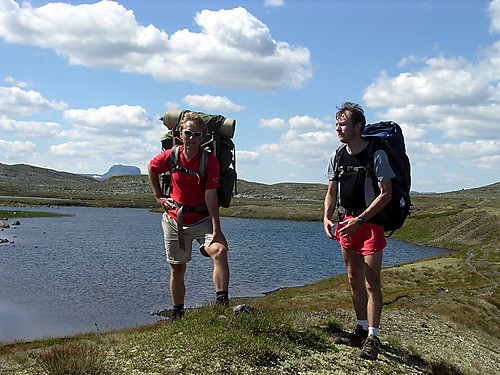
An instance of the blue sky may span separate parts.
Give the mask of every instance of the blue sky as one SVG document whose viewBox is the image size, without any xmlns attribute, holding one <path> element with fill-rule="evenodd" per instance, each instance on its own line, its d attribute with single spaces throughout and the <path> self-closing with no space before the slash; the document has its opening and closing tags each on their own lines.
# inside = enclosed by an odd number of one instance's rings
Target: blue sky
<svg viewBox="0 0 500 375">
<path fill-rule="evenodd" d="M 392 120 L 402 125 L 412 166 L 412 190 L 441 192 L 487 185 L 500 180 L 500 89 L 500 0 L 350 0 L 258 0 L 244 1 L 204 0 L 64 2 L 0 0 L 0 163 L 8 164 L 21 163 L 76 173 L 104 173 L 114 164 L 135 165 L 145 173 L 148 161 L 161 150 L 159 139 L 167 130 L 158 119 L 168 108 L 190 109 L 236 119 L 237 170 L 239 178 L 262 183 L 295 182 L 327 183 L 325 174 L 328 157 L 340 145 L 333 126 L 336 106 L 347 100 L 362 104 L 369 122 Z"/>
</svg>

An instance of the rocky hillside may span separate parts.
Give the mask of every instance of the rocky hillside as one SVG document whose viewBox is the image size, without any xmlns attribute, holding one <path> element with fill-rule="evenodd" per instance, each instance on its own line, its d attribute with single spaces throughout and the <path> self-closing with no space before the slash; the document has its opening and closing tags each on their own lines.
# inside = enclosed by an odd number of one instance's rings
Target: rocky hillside
<svg viewBox="0 0 500 375">
<path fill-rule="evenodd" d="M 96 182 L 93 178 L 65 172 L 61 172 L 49 169 L 23 164 L 9 165 L 0 163 L 0 185 L 4 186 L 9 185 L 21 185 L 44 186 L 50 185 L 59 186 L 86 184 L 91 184 Z"/>
<path fill-rule="evenodd" d="M 52 196 L 59 195 L 63 197 L 76 194 L 105 195 L 134 195 L 151 194 L 151 189 L 146 175 L 113 176 L 102 182 L 90 177 L 21 164 L 13 165 L 0 164 L 0 195 Z M 239 180 L 237 186 L 238 196 L 247 198 L 287 200 L 322 200 L 326 190 L 326 186 L 321 184 L 289 183 L 282 183 L 269 185 Z"/>
<path fill-rule="evenodd" d="M 98 181 L 93 178 L 75 174 L 21 164 L 13 165 L 0 164 L 0 195 L 53 196 L 66 197 L 77 194 L 102 195 L 135 195 L 152 194 L 147 175 L 140 175 L 114 176 L 103 181 Z M 237 197 L 241 198 L 278 200 L 323 201 L 326 191 L 326 184 L 298 183 L 288 183 L 266 184 L 251 182 L 243 180 L 238 180 L 237 187 Z M 500 182 L 483 187 L 438 194 L 427 194 L 423 196 L 430 196 L 446 198 L 477 199 L 500 199 Z"/>
</svg>

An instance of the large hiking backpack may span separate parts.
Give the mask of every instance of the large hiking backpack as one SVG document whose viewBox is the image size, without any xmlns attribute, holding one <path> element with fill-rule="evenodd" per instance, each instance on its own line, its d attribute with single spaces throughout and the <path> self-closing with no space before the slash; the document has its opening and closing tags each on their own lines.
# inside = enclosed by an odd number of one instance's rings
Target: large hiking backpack
<svg viewBox="0 0 500 375">
<path fill-rule="evenodd" d="M 234 136 L 235 124 L 235 120 L 226 118 L 221 115 L 212 115 L 199 112 L 193 112 L 199 115 L 204 121 L 208 130 L 208 133 L 201 147 L 205 150 L 200 161 L 200 176 L 204 178 L 207 160 L 206 152 L 210 152 L 214 154 L 219 162 L 220 170 L 220 182 L 221 186 L 218 190 L 218 197 L 219 205 L 226 208 L 230 206 L 231 198 L 236 192 L 236 184 L 237 180 L 235 147 L 231 138 Z M 165 113 L 161 119 L 166 127 L 170 129 L 161 139 L 162 149 L 167 150 L 173 148 L 172 157 L 172 171 L 177 167 L 178 151 L 174 146 L 181 144 L 180 137 L 180 122 L 186 112 L 191 112 L 193 111 L 172 109 Z M 171 172 L 167 172 L 161 176 L 163 194 L 169 196 L 170 191 Z"/>
<path fill-rule="evenodd" d="M 373 186 L 376 196 L 380 192 L 375 175 L 373 154 L 377 150 L 383 149 L 388 157 L 389 163 L 396 177 L 391 180 L 392 184 L 392 197 L 390 202 L 379 213 L 369 220 L 370 222 L 384 226 L 384 231 L 390 231 L 389 238 L 397 229 L 401 228 L 410 212 L 411 202 L 410 196 L 411 176 L 410 163 L 406 152 L 404 139 L 402 131 L 400 127 L 397 123 L 390 121 L 386 121 L 372 124 L 367 124 L 361 136 L 369 142 L 368 149 L 368 156 L 366 168 L 366 172 L 371 178 L 373 182 Z M 337 150 L 336 163 L 338 168 L 341 153 L 346 152 L 344 144 Z"/>
</svg>

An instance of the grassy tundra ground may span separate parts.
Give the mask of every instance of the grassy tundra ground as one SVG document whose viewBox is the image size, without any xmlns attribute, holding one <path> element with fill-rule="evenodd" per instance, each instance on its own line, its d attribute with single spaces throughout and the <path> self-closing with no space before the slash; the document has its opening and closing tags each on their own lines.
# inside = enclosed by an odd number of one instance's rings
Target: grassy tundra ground
<svg viewBox="0 0 500 375">
<path fill-rule="evenodd" d="M 404 227 L 396 233 L 398 239 L 457 250 L 451 255 L 383 269 L 383 289 L 385 301 L 381 330 L 382 352 L 376 362 L 357 359 L 357 349 L 333 345 L 334 335 L 350 330 L 354 319 L 345 274 L 296 288 L 282 288 L 263 297 L 234 300 L 231 304 L 246 303 L 256 309 L 252 314 L 235 317 L 232 310 L 210 306 L 188 312 L 185 318 L 177 322 L 163 321 L 151 326 L 113 332 L 99 333 L 0 346 L 0 374 L 179 374 L 479 374 L 499 374 L 500 323 L 498 286 L 499 264 L 498 245 L 499 241 L 500 183 L 488 187 L 445 194 L 413 196 L 414 210 Z M 302 184 L 262 186 L 262 196 L 258 196 L 258 187 L 248 188 L 224 214 L 230 216 L 322 220 L 322 186 Z M 125 196 L 113 195 L 112 206 L 131 200 L 149 202 L 145 196 Z M 0 202 L 8 206 L 24 200 L 3 198 Z M 82 197 L 82 205 L 92 201 L 89 194 Z M 104 194 L 93 202 L 105 203 Z M 305 191 L 314 197 L 304 198 Z M 256 189 L 252 195 L 248 189 Z"/>
</svg>

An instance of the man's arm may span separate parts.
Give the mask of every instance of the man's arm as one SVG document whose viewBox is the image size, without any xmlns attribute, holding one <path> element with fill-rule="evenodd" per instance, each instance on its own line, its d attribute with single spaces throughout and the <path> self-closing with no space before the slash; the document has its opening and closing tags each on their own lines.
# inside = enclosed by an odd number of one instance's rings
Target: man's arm
<svg viewBox="0 0 500 375">
<path fill-rule="evenodd" d="M 205 200 L 209 214 L 211 217 L 213 229 L 213 235 L 211 243 L 217 242 L 227 246 L 227 242 L 221 228 L 217 193 L 217 189 L 211 189 L 205 191 Z"/>
<path fill-rule="evenodd" d="M 327 236 L 332 239 L 334 238 L 331 232 L 334 224 L 331 220 L 335 211 L 336 206 L 337 196 L 338 182 L 333 180 L 332 179 L 329 183 L 326 195 L 324 201 L 324 230 Z"/>
<path fill-rule="evenodd" d="M 148 166 L 148 178 L 153 191 L 154 196 L 158 204 L 166 211 L 172 208 L 171 204 L 169 202 L 167 197 L 163 194 L 159 180 L 158 174 L 152 171 L 152 170 L 151 166 Z"/>
</svg>

